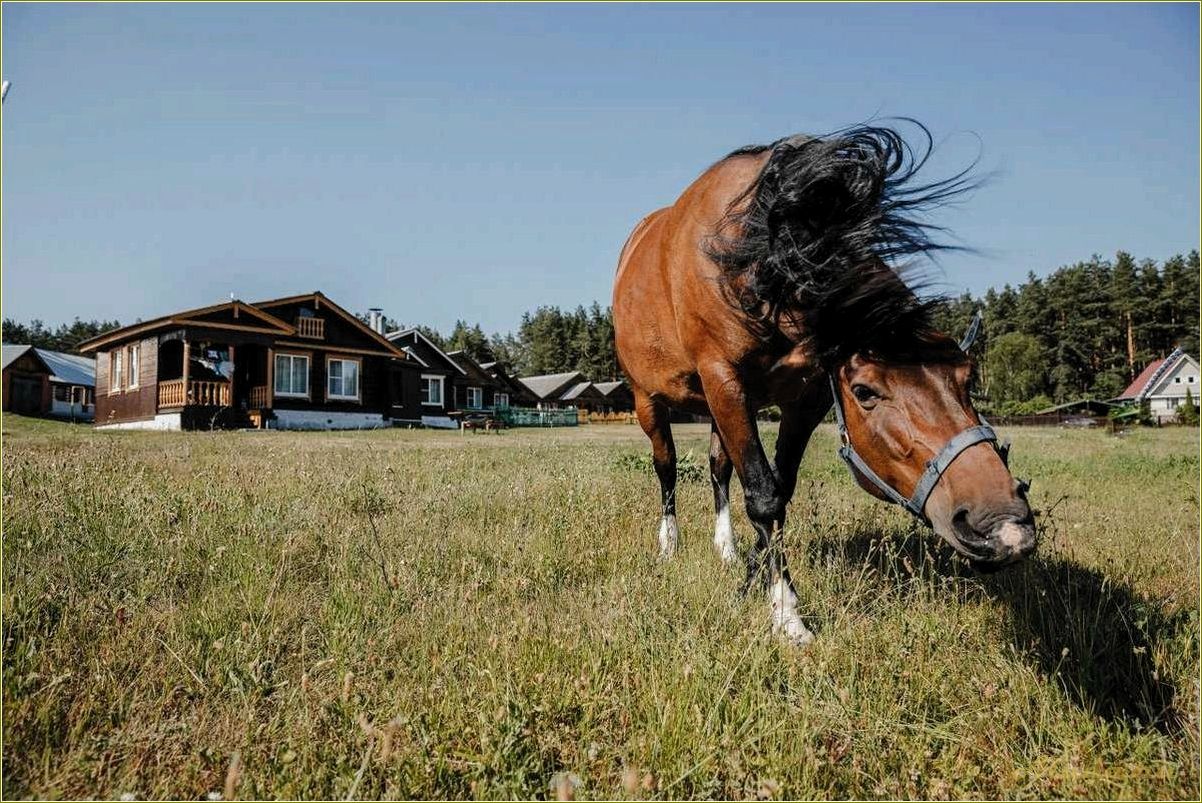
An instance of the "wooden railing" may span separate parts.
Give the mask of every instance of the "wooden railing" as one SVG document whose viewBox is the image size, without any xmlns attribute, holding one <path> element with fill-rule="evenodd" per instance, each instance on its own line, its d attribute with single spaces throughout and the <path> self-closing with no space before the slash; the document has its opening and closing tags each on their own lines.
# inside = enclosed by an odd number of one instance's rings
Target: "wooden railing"
<svg viewBox="0 0 1202 803">
<path fill-rule="evenodd" d="M 312 317 L 298 317 L 296 320 L 297 334 L 302 337 L 320 339 L 324 339 L 324 319 Z"/>
<path fill-rule="evenodd" d="M 267 385 L 253 386 L 250 391 L 249 406 L 253 409 L 263 409 L 271 407 L 271 395 Z"/>
<path fill-rule="evenodd" d="M 197 381 L 188 381 L 186 394 L 184 379 L 160 382 L 158 386 L 158 407 L 181 407 L 187 405 L 230 406 L 230 386 L 228 382 Z"/>
<path fill-rule="evenodd" d="M 183 406 L 185 398 L 185 384 L 183 379 L 158 382 L 158 406 L 162 407 Z"/>
</svg>

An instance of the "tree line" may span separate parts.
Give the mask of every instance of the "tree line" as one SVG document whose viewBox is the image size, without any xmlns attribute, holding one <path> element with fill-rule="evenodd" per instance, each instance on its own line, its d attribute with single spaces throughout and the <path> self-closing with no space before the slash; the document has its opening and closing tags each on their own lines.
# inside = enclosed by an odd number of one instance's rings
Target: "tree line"
<svg viewBox="0 0 1202 803">
<path fill-rule="evenodd" d="M 1118 252 L 1112 260 L 1098 257 L 1060 268 L 1043 278 L 1030 273 L 1024 283 L 944 300 L 936 309 L 936 322 L 941 330 L 957 336 L 966 330 L 976 310 L 982 312 L 983 326 L 972 351 L 978 367 L 977 389 L 986 412 L 1019 413 L 1085 397 L 1114 399 L 1147 364 L 1179 346 L 1196 356 L 1199 348 L 1199 254 L 1196 250 L 1158 262 Z M 445 351 L 463 350 L 479 362 L 501 361 L 520 376 L 579 370 L 595 382 L 621 378 L 614 347 L 612 310 L 595 303 L 569 310 L 545 305 L 523 315 L 516 332 L 486 334 L 480 325 L 458 320 L 448 335 L 421 324 L 415 327 Z M 27 325 L 4 319 L 3 340 L 73 353 L 81 341 L 119 325 L 117 321 L 80 321 L 50 329 L 39 319 Z M 403 328 L 396 320 L 386 319 L 387 331 Z"/>
<path fill-rule="evenodd" d="M 971 353 L 978 366 L 978 390 L 983 396 L 982 408 L 1005 414 L 1026 413 L 1057 403 L 1089 397 L 1105 400 L 1117 397 L 1145 366 L 1179 346 L 1196 357 L 1199 345 L 1199 254 L 1197 250 L 1158 262 L 1119 251 L 1112 260 L 1098 257 L 1060 268 L 1043 278 L 1031 273 L 1020 286 L 991 289 L 979 298 L 968 293 L 944 302 L 936 312 L 939 329 L 957 336 L 966 329 L 976 310 L 982 312 L 983 326 Z"/>
</svg>

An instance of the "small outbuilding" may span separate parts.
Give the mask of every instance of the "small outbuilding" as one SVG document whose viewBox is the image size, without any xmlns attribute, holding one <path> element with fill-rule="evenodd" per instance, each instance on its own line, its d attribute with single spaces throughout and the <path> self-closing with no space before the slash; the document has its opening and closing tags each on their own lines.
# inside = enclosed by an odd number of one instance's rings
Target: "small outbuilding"
<svg viewBox="0 0 1202 803">
<path fill-rule="evenodd" d="M 77 420 L 91 421 L 94 417 L 95 387 L 95 361 L 91 358 L 33 347 L 29 345 L 3 344 L 3 410 L 30 415 L 44 415 Z"/>
</svg>

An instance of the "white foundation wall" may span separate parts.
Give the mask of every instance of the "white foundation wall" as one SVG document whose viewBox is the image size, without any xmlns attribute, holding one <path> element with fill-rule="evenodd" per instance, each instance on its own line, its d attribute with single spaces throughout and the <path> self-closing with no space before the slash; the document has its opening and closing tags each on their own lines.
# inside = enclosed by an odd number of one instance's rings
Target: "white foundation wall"
<svg viewBox="0 0 1202 803">
<path fill-rule="evenodd" d="M 181 430 L 181 416 L 178 412 L 173 414 L 160 414 L 151 419 L 138 421 L 96 425 L 94 429 L 113 430 L 121 429 L 142 430 L 177 431 Z"/>
<path fill-rule="evenodd" d="M 307 410 L 289 410 L 276 408 L 274 412 L 276 417 L 275 421 L 270 422 L 270 429 L 306 430 L 361 429 L 381 428 L 388 425 L 382 414 L 374 413 L 327 412 Z"/>
</svg>

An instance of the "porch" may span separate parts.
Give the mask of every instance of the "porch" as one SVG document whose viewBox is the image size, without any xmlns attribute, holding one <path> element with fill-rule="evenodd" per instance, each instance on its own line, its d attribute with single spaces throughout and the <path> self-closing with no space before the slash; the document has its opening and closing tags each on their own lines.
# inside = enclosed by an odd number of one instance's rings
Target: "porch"
<svg viewBox="0 0 1202 803">
<path fill-rule="evenodd" d="M 189 337 L 183 333 L 161 339 L 158 351 L 158 374 L 156 408 L 158 413 L 183 411 L 187 408 L 230 408 L 232 424 L 261 426 L 265 417 L 269 417 L 273 402 L 271 390 L 272 349 L 262 343 L 248 341 L 224 342 Z"/>
</svg>

